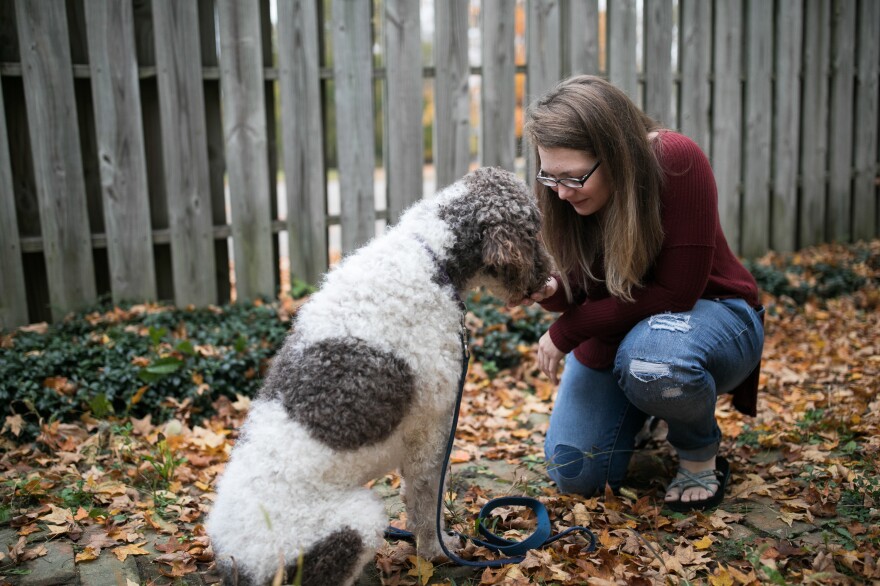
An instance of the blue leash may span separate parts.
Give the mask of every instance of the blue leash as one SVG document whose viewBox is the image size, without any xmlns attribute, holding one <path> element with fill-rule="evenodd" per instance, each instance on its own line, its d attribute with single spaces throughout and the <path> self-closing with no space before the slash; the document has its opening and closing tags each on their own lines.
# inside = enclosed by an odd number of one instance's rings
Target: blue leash
<svg viewBox="0 0 880 586">
<path fill-rule="evenodd" d="M 479 531 L 485 539 L 479 539 L 456 532 L 449 532 L 465 540 L 469 540 L 492 551 L 509 556 L 495 560 L 476 561 L 464 559 L 449 551 L 442 538 L 439 539 L 442 550 L 448 558 L 459 565 L 475 567 L 499 567 L 509 564 L 522 562 L 529 550 L 541 548 L 573 532 L 582 532 L 589 536 L 591 542 L 586 551 L 596 551 L 596 537 L 587 527 L 575 526 L 553 536 L 548 511 L 542 502 L 530 497 L 502 497 L 491 500 L 482 507 L 477 518 Z M 537 519 L 537 526 L 534 532 L 524 540 L 517 542 L 500 537 L 486 528 L 486 520 L 491 512 L 497 508 L 507 506 L 523 506 L 533 510 Z M 436 526 L 438 538 L 441 534 L 445 480 L 454 441 L 468 366 L 469 354 L 465 337 L 466 330 L 462 324 L 462 370 L 450 433 L 448 438 L 439 487 Z M 389 526 L 385 531 L 385 539 L 412 540 L 414 539 L 413 533 Z"/>
</svg>

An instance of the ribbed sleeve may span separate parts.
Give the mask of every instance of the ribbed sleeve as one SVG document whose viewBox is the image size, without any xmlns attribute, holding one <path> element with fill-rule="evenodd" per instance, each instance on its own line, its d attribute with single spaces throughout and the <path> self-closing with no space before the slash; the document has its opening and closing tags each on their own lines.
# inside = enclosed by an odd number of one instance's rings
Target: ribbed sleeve
<svg viewBox="0 0 880 586">
<path fill-rule="evenodd" d="M 753 278 L 731 252 L 721 230 L 717 206 L 717 189 L 708 159 L 692 140 L 675 132 L 665 132 L 661 134 L 658 154 L 665 173 L 661 202 L 664 237 L 662 248 L 643 286 L 633 291 L 635 302 L 624 302 L 610 296 L 602 285 L 590 291 L 585 302 L 572 305 L 565 303 L 564 293 L 559 292 L 542 305 L 549 310 L 563 312 L 549 330 L 553 343 L 563 352 L 575 351 L 577 358 L 586 365 L 595 368 L 605 368 L 611 365 L 619 343 L 628 331 L 641 320 L 658 313 L 688 311 L 702 297 L 742 297 L 754 306 L 758 304 L 757 287 Z"/>
</svg>

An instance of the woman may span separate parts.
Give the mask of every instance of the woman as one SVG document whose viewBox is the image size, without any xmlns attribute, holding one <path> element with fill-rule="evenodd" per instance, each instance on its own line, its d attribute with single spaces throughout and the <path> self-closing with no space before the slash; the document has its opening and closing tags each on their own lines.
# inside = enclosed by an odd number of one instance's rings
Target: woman
<svg viewBox="0 0 880 586">
<path fill-rule="evenodd" d="M 756 281 L 729 248 L 719 222 L 715 181 L 707 157 L 691 139 L 662 127 L 638 109 L 624 93 L 598 76 L 577 76 L 563 82 L 529 107 L 524 133 L 535 149 L 538 172 L 537 196 L 544 215 L 543 239 L 556 262 L 558 273 L 523 303 L 540 302 L 545 309 L 562 313 L 538 342 L 538 366 L 556 384 L 558 364 L 568 353 L 545 444 L 549 474 L 561 491 L 591 495 L 622 486 L 637 435 L 649 415 L 668 422 L 668 439 L 679 457 L 679 472 L 667 488 L 665 502 L 675 511 L 707 508 L 720 504 L 729 473 L 728 462 L 718 453 L 721 436 L 714 412 L 718 394 L 733 392 L 735 407 L 754 416 L 763 333 L 762 315 Z"/>
</svg>

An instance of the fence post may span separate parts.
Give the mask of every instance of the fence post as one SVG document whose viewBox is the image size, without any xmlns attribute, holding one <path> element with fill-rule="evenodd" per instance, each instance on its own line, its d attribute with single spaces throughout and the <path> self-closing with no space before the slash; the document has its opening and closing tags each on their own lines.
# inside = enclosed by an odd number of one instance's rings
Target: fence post
<svg viewBox="0 0 880 586">
<path fill-rule="evenodd" d="M 671 58 L 673 19 L 673 11 L 672 0 L 653 0 L 645 5 L 646 17 L 644 21 L 644 69 L 645 73 L 644 102 L 644 111 L 667 127 L 678 127 L 673 119 L 672 98 L 674 94 L 673 77 Z"/>
<path fill-rule="evenodd" d="M 746 120 L 745 139 L 748 146 L 745 153 L 743 203 L 746 211 L 742 219 L 743 240 L 742 253 L 749 257 L 761 255 L 769 249 L 770 215 L 771 130 L 772 126 L 768 104 L 772 103 L 771 81 L 773 57 L 772 25 L 773 21 L 773 3 L 752 0 L 748 2 L 747 63 L 745 116 Z"/>
<path fill-rule="evenodd" d="M 635 0 L 615 0 L 608 3 L 607 12 L 608 66 L 608 75 L 609 81 L 626 93 L 635 103 L 640 104 L 638 93 L 638 77 L 636 48 L 637 40 L 637 13 Z"/>
<path fill-rule="evenodd" d="M 516 151 L 515 124 L 515 14 L 503 0 L 484 0 L 481 8 L 482 72 L 480 87 L 481 97 L 480 136 L 481 164 L 488 166 L 497 166 L 513 171 Z"/>
<path fill-rule="evenodd" d="M 218 0 L 221 72 L 221 88 L 223 96 L 223 120 L 231 212 L 237 300 L 252 300 L 260 296 L 272 298 L 275 292 L 271 222 L 271 214 L 265 101 L 263 77 L 259 6 L 256 0 Z"/>
<path fill-rule="evenodd" d="M 373 100 L 371 20 L 369 2 L 345 2 L 335 1 L 333 5 L 334 76 L 341 205 L 342 252 L 346 253 L 363 244 L 375 235 L 375 208 L 374 185 L 375 154 Z"/>
<path fill-rule="evenodd" d="M 385 58 L 386 62 L 385 125 L 385 143 L 387 151 L 386 171 L 388 202 L 388 224 L 395 224 L 405 208 L 422 198 L 423 192 L 424 141 L 422 125 L 423 105 L 423 86 L 421 57 L 420 10 L 420 0 L 385 0 Z"/>
<path fill-rule="evenodd" d="M 153 4 L 156 41 L 155 45 L 158 73 L 163 156 L 170 229 L 175 302 L 179 305 L 205 305 L 217 303 L 217 292 L 214 283 L 215 263 L 207 153 L 205 116 L 198 28 L 198 8 L 195 3 L 157 0 Z"/>
<path fill-rule="evenodd" d="M 0 331 L 7 330 L 28 323 L 28 313 L 22 257 L 16 213 L 9 146 L 2 86 L 2 80 L 0 80 L 0 273 L 3 277 L 0 281 Z"/>
<path fill-rule="evenodd" d="M 798 247 L 812 246 L 825 240 L 827 164 L 828 116 L 828 80 L 830 33 L 830 0 L 807 0 L 805 7 L 805 38 L 810 40 L 804 43 L 803 102 L 801 153 L 801 197 Z"/>
<path fill-rule="evenodd" d="M 831 89 L 829 106 L 831 135 L 829 139 L 829 181 L 827 230 L 826 237 L 832 241 L 847 242 L 851 240 L 852 187 L 853 123 L 856 23 L 857 2 L 852 1 L 834 2 L 831 25 L 833 44 L 832 48 Z"/>
<path fill-rule="evenodd" d="M 278 48 L 284 168 L 287 199 L 287 223 L 291 276 L 315 284 L 328 266 L 324 143 L 322 123 L 319 66 L 318 18 L 315 0 L 290 0 L 278 4 Z"/>
<path fill-rule="evenodd" d="M 532 0 L 528 5 L 526 32 L 527 58 L 526 92 L 525 99 L 526 106 L 557 85 L 562 75 L 562 37 L 561 8 L 558 0 Z M 532 186 L 537 169 L 533 151 L 528 146 L 525 152 L 525 171 L 528 184 Z"/>
<path fill-rule="evenodd" d="M 740 223 L 740 179 L 742 155 L 742 134 L 741 130 L 742 112 L 741 86 L 742 16 L 742 0 L 717 0 L 715 6 L 714 73 L 711 159 L 718 190 L 720 219 L 724 233 L 731 247 L 738 252 L 742 250 Z"/>
<path fill-rule="evenodd" d="M 801 2 L 782 2 L 777 5 L 779 11 L 776 21 L 776 80 L 773 99 L 775 116 L 773 120 L 774 144 L 772 156 L 775 162 L 773 174 L 771 239 L 770 246 L 775 250 L 783 252 L 795 250 L 797 236 L 798 156 L 798 144 L 800 137 L 801 93 L 800 75 L 803 38 L 803 6 Z"/>
<path fill-rule="evenodd" d="M 468 0 L 446 0 L 435 5 L 435 64 L 436 72 L 434 88 L 435 107 L 433 156 L 435 166 L 437 191 L 448 185 L 467 173 L 470 157 L 470 114 L 468 44 L 467 28 Z"/>
<path fill-rule="evenodd" d="M 680 7 L 681 14 L 680 23 L 679 61 L 681 72 L 679 123 L 682 132 L 693 139 L 708 153 L 711 146 L 710 114 L 711 106 L 711 86 L 710 77 L 712 62 L 712 47 L 711 43 L 712 25 L 712 3 L 704 0 L 682 0 Z"/>
<path fill-rule="evenodd" d="M 877 195 L 878 115 L 878 69 L 880 69 L 880 53 L 877 48 L 880 43 L 880 3 L 864 0 L 859 4 L 858 33 L 859 40 L 857 69 L 858 73 L 855 113 L 859 122 L 856 126 L 854 160 L 855 164 L 854 195 L 854 214 L 853 237 L 857 239 L 874 239 L 879 235 L 880 219 L 877 214 Z"/>
<path fill-rule="evenodd" d="M 33 150 L 34 165 L 52 316 L 57 321 L 68 311 L 81 309 L 96 300 L 96 287 L 77 116 L 65 4 L 48 0 L 17 0 L 16 9 L 29 128 Z"/>
<path fill-rule="evenodd" d="M 153 256 L 146 167 L 134 32 L 132 6 L 129 2 L 105 2 L 101 0 L 87 0 L 85 7 L 90 67 L 99 159 L 112 298 L 116 303 L 122 300 L 139 301 L 156 299 L 156 279 Z"/>
</svg>

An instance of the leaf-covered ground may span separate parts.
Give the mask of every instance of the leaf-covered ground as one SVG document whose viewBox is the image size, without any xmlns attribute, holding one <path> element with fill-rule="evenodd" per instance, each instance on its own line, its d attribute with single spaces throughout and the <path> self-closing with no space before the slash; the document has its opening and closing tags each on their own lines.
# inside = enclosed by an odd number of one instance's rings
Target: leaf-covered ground
<svg viewBox="0 0 880 586">
<path fill-rule="evenodd" d="M 789 255 L 770 255 L 749 266 L 765 288 L 766 338 L 758 418 L 741 417 L 723 397 L 717 411 L 725 438 L 722 449 L 734 467 L 727 499 L 718 510 L 706 514 L 680 515 L 661 509 L 663 489 L 676 465 L 659 431 L 634 459 L 631 480 L 621 494 L 589 499 L 559 495 L 544 477 L 541 446 L 555 390 L 534 368 L 534 344 L 520 344 L 506 351 L 519 353 L 523 359 L 511 369 L 487 360 L 471 363 L 453 459 L 448 517 L 463 532 L 471 532 L 477 510 L 489 499 L 511 493 L 540 497 L 551 513 L 555 532 L 572 525 L 588 525 L 598 537 L 598 550 L 586 553 L 586 540 L 571 536 L 533 553 L 520 565 L 449 577 L 446 567 L 419 558 L 411 544 L 387 542 L 369 572 L 375 584 L 714 584 L 844 584 L 880 581 L 880 318 L 880 241 L 851 246 L 824 246 Z M 156 570 L 152 582 L 163 585 L 198 575 L 211 582 L 212 550 L 201 524 L 213 498 L 213 487 L 249 406 L 248 398 L 217 398 L 213 417 L 204 421 L 193 417 L 192 402 L 166 399 L 167 419 L 83 416 L 76 422 L 43 422 L 35 441 L 25 440 L 27 423 L 20 413 L 6 413 L 0 438 L 0 528 L 16 537 L 7 545 L 0 543 L 0 583 L 19 581 L 50 541 L 71 540 L 78 564 L 89 564 L 102 557 L 150 556 Z M 498 510 L 496 531 L 521 538 L 535 523 L 523 510 Z M 394 474 L 377 480 L 375 488 L 392 502 L 401 480 Z M 48 393 L 72 393 L 70 381 L 48 376 L 40 382 Z M 489 338 L 483 315 L 469 314 L 470 328 Z M 493 554 L 470 545 L 462 554 L 476 559 L 491 558 Z M 13 333 L 0 338 L 4 352 L 16 352 Z M 158 555 L 147 551 L 147 539 L 158 534 Z M 523 309 L 503 310 L 514 319 Z M 514 482 L 502 482 L 503 469 Z"/>
</svg>

